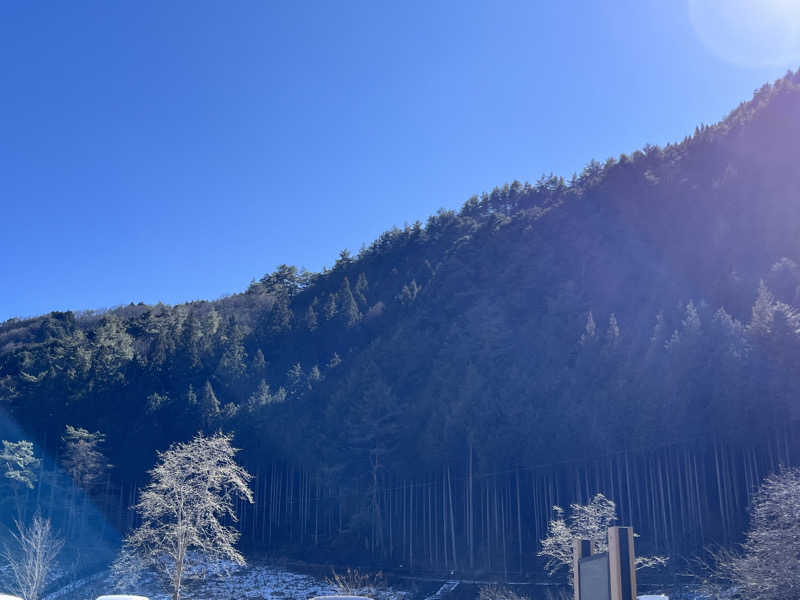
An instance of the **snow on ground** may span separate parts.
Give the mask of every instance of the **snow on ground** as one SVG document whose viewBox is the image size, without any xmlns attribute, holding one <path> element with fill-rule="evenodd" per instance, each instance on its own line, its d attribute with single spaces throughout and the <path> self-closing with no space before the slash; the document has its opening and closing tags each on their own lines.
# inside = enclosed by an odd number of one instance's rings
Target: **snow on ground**
<svg viewBox="0 0 800 600">
<path fill-rule="evenodd" d="M 6 563 L 7 564 L 0 564 L 0 595 L 5 594 L 13 595 L 11 590 L 15 589 L 16 585 L 10 565 Z M 68 573 L 62 565 L 55 565 L 46 577 L 46 583 L 51 584 Z"/>
<path fill-rule="evenodd" d="M 238 569 L 229 574 L 218 574 L 207 577 L 204 581 L 193 582 L 186 587 L 183 594 L 184 600 L 307 600 L 315 596 L 336 594 L 336 590 L 321 578 L 292 572 L 277 566 L 265 565 L 255 565 Z M 93 600 L 102 594 L 125 593 L 143 595 L 152 600 L 170 600 L 170 596 L 158 584 L 155 578 L 151 576 L 144 577 L 136 589 L 116 591 L 109 573 L 103 573 L 74 583 L 46 596 L 43 600 Z M 389 600 L 390 595 L 393 598 L 402 598 L 405 594 L 399 591 L 390 590 L 386 593 L 382 593 L 377 600 Z"/>
</svg>

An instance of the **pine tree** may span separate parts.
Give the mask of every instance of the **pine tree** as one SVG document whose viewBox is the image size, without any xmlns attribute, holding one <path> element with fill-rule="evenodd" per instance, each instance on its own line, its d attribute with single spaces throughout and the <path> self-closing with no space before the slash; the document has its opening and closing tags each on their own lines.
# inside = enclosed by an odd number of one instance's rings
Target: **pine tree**
<svg viewBox="0 0 800 600">
<path fill-rule="evenodd" d="M 596 324 L 594 320 L 591 310 L 588 315 L 586 323 L 584 332 L 580 338 L 580 342 L 582 345 L 586 345 L 595 341 L 596 337 Z"/>
<path fill-rule="evenodd" d="M 200 415 L 202 420 L 203 426 L 207 428 L 220 414 L 220 403 L 216 396 L 210 381 L 206 380 L 201 396 L 199 405 Z"/>
<path fill-rule="evenodd" d="M 16 508 L 18 521 L 23 519 L 25 506 L 24 499 L 21 493 L 25 490 L 33 489 L 37 479 L 36 470 L 41 462 L 34 455 L 34 448 L 32 442 L 24 440 L 13 442 L 2 440 L 3 449 L 0 455 L 0 466 L 2 466 L 2 473 L 6 485 L 10 487 Z"/>
<path fill-rule="evenodd" d="M 199 401 L 196 393 L 193 387 L 190 383 L 185 395 L 185 402 L 186 406 L 192 409 L 198 405 Z"/>
<path fill-rule="evenodd" d="M 333 356 L 331 358 L 328 363 L 327 368 L 329 369 L 333 369 L 340 365 L 342 361 L 341 357 L 337 354 L 339 353 L 334 352 Z"/>
<path fill-rule="evenodd" d="M 416 298 L 419 292 L 420 288 L 417 283 L 416 280 L 412 280 L 411 282 L 403 286 L 402 290 L 398 296 L 398 300 L 403 304 L 409 304 L 413 302 Z"/>
<path fill-rule="evenodd" d="M 361 272 L 354 287 L 354 295 L 358 302 L 364 307 L 367 303 L 366 293 L 368 289 L 368 284 L 367 279 L 365 273 Z"/>
<path fill-rule="evenodd" d="M 279 293 L 276 297 L 270 316 L 270 332 L 275 335 L 281 335 L 287 333 L 291 330 L 293 317 L 292 312 L 289 306 L 289 295 L 286 293 Z"/>
<path fill-rule="evenodd" d="M 339 257 L 337 260 L 334 268 L 345 268 L 351 265 L 353 261 L 350 251 L 347 248 L 340 250 Z"/>
<path fill-rule="evenodd" d="M 258 348 L 251 362 L 250 369 L 251 373 L 255 375 L 260 375 L 266 372 L 266 361 L 263 353 L 261 349 L 262 348 Z"/>
<path fill-rule="evenodd" d="M 201 365 L 200 354 L 201 354 L 200 343 L 202 332 L 199 323 L 191 312 L 183 323 L 180 346 L 182 351 L 184 367 L 187 371 L 195 369 Z"/>
<path fill-rule="evenodd" d="M 752 309 L 752 317 L 750 323 L 750 330 L 757 335 L 765 336 L 770 332 L 774 313 L 775 298 L 762 279 L 759 285 L 756 299 Z"/>
<path fill-rule="evenodd" d="M 67 425 L 62 439 L 63 445 L 63 453 L 62 462 L 66 471 L 83 490 L 90 491 L 104 475 L 110 465 L 100 449 L 101 445 L 105 442 L 105 435 L 98 431 L 90 432 L 82 428 L 77 428 Z"/>
<path fill-rule="evenodd" d="M 336 316 L 337 312 L 337 298 L 335 294 L 329 294 L 323 307 L 323 314 L 326 320 L 331 320 Z"/>
<path fill-rule="evenodd" d="M 243 343 L 244 333 L 242 329 L 236 321 L 232 317 L 229 322 L 224 342 L 225 348 L 217 367 L 216 374 L 222 381 L 231 382 L 243 376 L 247 369 L 247 354 Z"/>
<path fill-rule="evenodd" d="M 307 307 L 306 313 L 305 320 L 308 331 L 313 332 L 318 328 L 318 320 L 316 312 L 314 308 L 314 304 L 316 303 L 316 299 L 312 304 Z"/>
<path fill-rule="evenodd" d="M 620 335 L 620 329 L 616 317 L 614 313 L 612 313 L 609 318 L 609 322 L 606 334 L 606 342 L 607 346 L 611 348 L 615 347 L 618 343 Z"/>
<path fill-rule="evenodd" d="M 283 264 L 278 266 L 274 272 L 263 277 L 260 282 L 264 289 L 269 293 L 275 295 L 285 294 L 290 297 L 294 296 L 300 289 L 300 278 L 296 267 Z"/>
<path fill-rule="evenodd" d="M 249 397 L 247 405 L 251 411 L 271 403 L 271 396 L 269 386 L 264 379 L 261 379 L 255 391 Z"/>
<path fill-rule="evenodd" d="M 340 307 L 340 317 L 345 325 L 350 328 L 356 325 L 360 321 L 361 317 L 358 307 L 351 290 L 348 277 L 344 277 L 338 293 L 338 303 Z"/>
<path fill-rule="evenodd" d="M 287 377 L 289 388 L 289 393 L 294 396 L 300 395 L 307 389 L 305 374 L 303 369 L 300 363 L 295 363 L 289 370 L 287 373 Z"/>
</svg>

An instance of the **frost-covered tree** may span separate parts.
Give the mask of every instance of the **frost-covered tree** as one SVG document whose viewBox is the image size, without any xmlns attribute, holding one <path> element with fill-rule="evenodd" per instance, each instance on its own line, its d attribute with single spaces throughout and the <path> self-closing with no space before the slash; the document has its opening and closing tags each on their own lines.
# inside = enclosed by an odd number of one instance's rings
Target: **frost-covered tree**
<svg viewBox="0 0 800 600">
<path fill-rule="evenodd" d="M 716 566 L 704 583 L 705 591 L 712 597 L 726 596 L 733 599 L 764 600 L 793 600 L 800 597 L 800 469 L 791 469 L 766 478 L 753 499 L 750 526 L 740 551 L 723 551 L 715 555 Z"/>
<path fill-rule="evenodd" d="M 596 339 L 596 324 L 594 320 L 591 310 L 588 315 L 585 327 L 585 332 L 581 335 L 580 342 L 583 346 L 591 343 Z"/>
<path fill-rule="evenodd" d="M 597 494 L 588 505 L 572 504 L 570 508 L 570 515 L 566 519 L 563 509 L 557 505 L 553 507 L 555 518 L 550 521 L 548 527 L 548 536 L 541 540 L 541 549 L 538 555 L 547 558 L 545 568 L 550 576 L 565 566 L 572 566 L 572 544 L 574 539 L 585 539 L 591 541 L 593 552 L 603 552 L 607 550 L 607 530 L 617 519 L 615 506 L 614 502 L 608 499 L 602 494 Z"/>
<path fill-rule="evenodd" d="M 571 504 L 569 517 L 565 517 L 563 508 L 554 505 L 555 518 L 548 523 L 548 536 L 541 540 L 541 549 L 538 555 L 547 558 L 545 567 L 549 575 L 553 575 L 563 567 L 570 567 L 570 584 L 572 579 L 573 540 L 579 539 L 591 541 L 593 553 L 607 552 L 608 548 L 607 531 L 617 520 L 615 503 L 598 492 L 587 505 Z M 636 556 L 636 569 L 666 565 L 667 558 L 659 556 Z"/>
<path fill-rule="evenodd" d="M 100 450 L 100 446 L 105 442 L 105 435 L 100 432 L 90 432 L 82 428 L 77 428 L 67 425 L 62 439 L 63 445 L 62 464 L 76 484 L 88 492 L 103 476 L 109 467 L 108 461 Z"/>
<path fill-rule="evenodd" d="M 73 527 L 77 525 L 80 531 L 86 531 L 87 505 L 87 496 L 95 490 L 110 467 L 108 461 L 100 449 L 105 440 L 105 435 L 99 431 L 93 432 L 67 425 L 62 440 L 62 447 L 61 462 L 65 470 L 70 476 L 76 485 L 71 491 L 69 506 L 69 518 L 65 533 L 67 537 L 72 538 L 75 534 Z"/>
<path fill-rule="evenodd" d="M 36 470 L 39 466 L 39 460 L 34 455 L 34 448 L 32 442 L 24 440 L 17 442 L 2 440 L 3 449 L 0 453 L 0 465 L 5 483 L 11 490 L 16 509 L 17 519 L 22 521 L 25 505 L 24 498 L 21 492 L 33 489 L 37 478 Z"/>
<path fill-rule="evenodd" d="M 34 457 L 33 443 L 25 440 L 17 442 L 11 442 L 2 440 L 3 449 L 0 455 L 0 463 L 2 463 L 3 473 L 4 477 L 9 481 L 21 487 L 32 489 L 36 478 L 35 470 L 39 464 L 39 460 Z"/>
<path fill-rule="evenodd" d="M 7 564 L 12 577 L 12 583 L 15 592 L 26 600 L 38 600 L 43 590 L 50 572 L 55 564 L 55 560 L 64 545 L 64 541 L 53 533 L 49 519 L 44 519 L 37 513 L 28 527 L 18 520 L 16 523 L 16 532 L 12 533 L 13 545 L 4 549 L 2 556 Z"/>
<path fill-rule="evenodd" d="M 252 493 L 249 487 L 251 475 L 236 463 L 235 456 L 238 450 L 232 447 L 230 436 L 219 433 L 209 437 L 199 434 L 189 442 L 173 444 L 167 451 L 159 454 L 157 464 L 151 472 L 151 482 L 145 487 L 135 508 L 142 522 L 125 540 L 121 553 L 114 565 L 118 587 L 133 585 L 143 569 L 151 569 L 163 578 L 174 600 L 179 600 L 185 580 L 194 577 L 203 577 L 211 564 L 228 562 L 244 566 L 245 560 L 235 547 L 239 534 L 234 528 L 223 524 L 224 520 L 237 521 L 233 502 L 236 497 L 252 503 Z"/>
</svg>

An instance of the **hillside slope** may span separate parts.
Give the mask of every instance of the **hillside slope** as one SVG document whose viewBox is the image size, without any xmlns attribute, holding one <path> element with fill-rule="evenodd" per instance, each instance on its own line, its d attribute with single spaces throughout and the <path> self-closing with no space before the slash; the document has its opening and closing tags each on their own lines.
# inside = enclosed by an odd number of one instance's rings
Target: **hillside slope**
<svg viewBox="0 0 800 600">
<path fill-rule="evenodd" d="M 344 251 L 332 270 L 311 275 L 283 266 L 239 294 L 213 302 L 195 302 L 174 307 L 133 305 L 98 314 L 57 313 L 0 325 L 0 395 L 12 423 L 54 454 L 65 424 L 105 431 L 111 460 L 117 467 L 99 505 L 123 498 L 153 460 L 155 451 L 200 429 L 232 429 L 257 480 L 258 504 L 243 512 L 245 540 L 255 546 L 278 548 L 305 556 L 336 556 L 440 568 L 530 569 L 553 502 L 583 501 L 599 490 L 614 498 L 624 519 L 644 532 L 643 544 L 679 551 L 738 535 L 749 488 L 767 471 L 798 460 L 797 433 L 800 349 L 800 169 L 800 71 L 761 89 L 719 124 L 701 128 L 681 143 L 591 164 L 571 181 L 547 176 L 534 185 L 513 183 L 468 201 L 459 212 L 441 211 L 426 223 L 389 231 L 353 258 Z"/>
</svg>

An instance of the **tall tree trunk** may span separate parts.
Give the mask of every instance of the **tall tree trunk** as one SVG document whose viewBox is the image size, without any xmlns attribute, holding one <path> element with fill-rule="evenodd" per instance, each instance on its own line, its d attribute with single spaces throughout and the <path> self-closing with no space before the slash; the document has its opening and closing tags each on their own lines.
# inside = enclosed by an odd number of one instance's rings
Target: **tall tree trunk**
<svg viewBox="0 0 800 600">
<path fill-rule="evenodd" d="M 474 518 L 473 493 L 474 489 L 473 484 L 473 445 L 470 439 L 469 446 L 468 473 L 467 489 L 468 493 L 468 520 L 467 525 L 469 552 L 469 559 L 470 569 L 474 571 Z"/>
<path fill-rule="evenodd" d="M 522 532 L 521 509 L 520 486 L 520 474 L 518 469 L 516 473 L 516 496 L 517 518 L 517 532 L 518 546 L 519 568 L 520 575 L 523 571 L 523 547 Z"/>
<path fill-rule="evenodd" d="M 720 514 L 722 527 L 723 538 L 726 542 L 728 538 L 727 531 L 727 526 L 726 505 L 724 497 L 724 492 L 721 475 L 719 453 L 716 441 L 714 444 L 714 449 L 715 467 Z"/>
<path fill-rule="evenodd" d="M 450 473 L 450 469 L 448 465 L 447 473 L 448 493 L 449 497 L 450 519 L 452 554 L 454 570 L 458 570 L 456 549 L 455 528 L 454 521 L 455 523 L 455 517 L 453 509 L 452 491 Z"/>
</svg>

